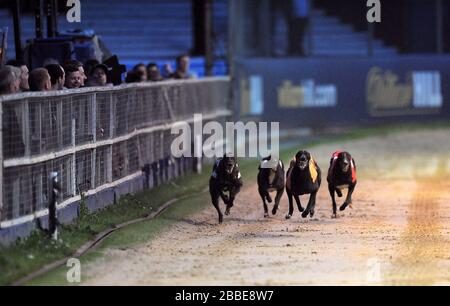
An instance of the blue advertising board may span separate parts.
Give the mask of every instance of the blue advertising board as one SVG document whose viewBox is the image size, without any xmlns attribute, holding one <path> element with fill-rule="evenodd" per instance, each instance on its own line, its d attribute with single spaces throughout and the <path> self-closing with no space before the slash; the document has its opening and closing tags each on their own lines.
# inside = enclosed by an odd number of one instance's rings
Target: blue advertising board
<svg viewBox="0 0 450 306">
<path fill-rule="evenodd" d="M 384 122 L 413 121 L 450 118 L 450 56 L 422 56 L 400 56 L 385 58 L 363 58 L 359 59 L 343 58 L 270 59 L 242 59 L 235 63 L 237 72 L 234 85 L 238 92 L 237 97 L 241 116 L 255 115 L 266 121 L 275 121 L 304 126 L 329 126 L 343 124 L 358 124 Z"/>
</svg>

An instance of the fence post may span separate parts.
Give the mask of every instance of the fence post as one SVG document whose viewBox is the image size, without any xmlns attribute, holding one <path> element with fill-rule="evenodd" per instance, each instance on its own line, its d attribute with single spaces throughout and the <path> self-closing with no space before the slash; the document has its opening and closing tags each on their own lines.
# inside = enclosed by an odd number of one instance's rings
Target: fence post
<svg viewBox="0 0 450 306">
<path fill-rule="evenodd" d="M 160 185 L 160 174 L 159 176 L 160 168 L 159 170 L 160 165 L 158 161 L 156 161 L 152 163 L 151 166 L 153 177 L 153 186 L 151 187 L 156 187 Z"/>
<path fill-rule="evenodd" d="M 76 153 L 75 151 L 72 155 L 71 176 L 71 186 L 73 194 L 74 197 L 77 193 L 76 178 Z M 75 115 L 73 111 L 73 100 L 71 101 L 72 105 L 71 111 L 72 109 L 71 118 L 71 144 L 74 149 L 76 146 L 76 120 Z"/>
<path fill-rule="evenodd" d="M 3 217 L 3 154 L 3 126 L 3 104 L 4 103 L 0 102 L 0 222 L 2 221 Z"/>
<path fill-rule="evenodd" d="M 107 166 L 106 164 L 107 170 L 107 182 L 112 182 L 113 180 L 113 171 L 112 167 L 113 163 L 113 145 L 109 145 L 111 146 L 108 146 L 107 157 Z M 114 128 L 115 116 L 114 118 L 115 110 L 115 106 L 113 94 L 111 92 L 109 101 L 110 105 L 110 116 L 109 129 L 110 133 L 109 135 L 109 139 L 112 139 L 114 136 Z"/>
<path fill-rule="evenodd" d="M 161 143 L 160 150 L 160 157 L 158 161 L 158 184 L 165 183 L 165 179 L 164 172 L 165 174 L 164 161 L 165 156 L 164 139 L 164 132 L 161 132 L 160 135 L 160 145 Z"/>
<path fill-rule="evenodd" d="M 28 157 L 31 155 L 31 150 L 30 137 L 31 133 L 30 128 L 30 123 L 29 102 L 27 99 L 22 105 L 22 137 L 24 138 L 25 150 L 25 156 Z"/>
<path fill-rule="evenodd" d="M 58 221 L 57 220 L 57 199 L 59 192 L 61 188 L 59 183 L 58 174 L 57 172 L 51 172 L 49 179 L 49 234 L 53 240 L 57 240 L 58 233 L 57 230 Z"/>
<path fill-rule="evenodd" d="M 146 163 L 142 169 L 143 174 L 144 172 L 144 181 L 145 179 L 144 185 L 144 189 L 150 189 L 150 183 L 151 165 Z"/>
<path fill-rule="evenodd" d="M 97 101 L 96 97 L 97 95 L 98 94 L 94 93 L 92 98 L 91 111 L 91 115 L 92 125 L 91 129 L 92 137 L 92 142 L 95 143 L 97 142 Z M 91 160 L 91 188 L 95 190 L 96 184 L 96 154 L 97 150 L 95 147 L 92 151 Z"/>
</svg>

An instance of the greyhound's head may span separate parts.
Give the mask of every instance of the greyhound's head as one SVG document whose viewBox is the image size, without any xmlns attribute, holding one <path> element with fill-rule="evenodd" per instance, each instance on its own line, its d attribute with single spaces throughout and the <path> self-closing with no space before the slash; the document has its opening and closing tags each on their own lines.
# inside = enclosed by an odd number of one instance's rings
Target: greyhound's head
<svg viewBox="0 0 450 306">
<path fill-rule="evenodd" d="M 344 173 L 348 173 L 351 167 L 351 161 L 352 159 L 349 153 L 347 152 L 341 152 L 338 156 L 337 162 L 338 164 L 338 168 Z"/>
<path fill-rule="evenodd" d="M 309 152 L 305 151 L 300 151 L 296 154 L 295 158 L 296 166 L 302 171 L 306 170 L 308 167 L 311 159 L 311 155 Z"/>
<path fill-rule="evenodd" d="M 225 154 L 222 160 L 222 164 L 223 168 L 226 173 L 226 174 L 231 175 L 233 172 L 236 166 L 236 160 L 234 157 L 228 156 Z"/>
</svg>

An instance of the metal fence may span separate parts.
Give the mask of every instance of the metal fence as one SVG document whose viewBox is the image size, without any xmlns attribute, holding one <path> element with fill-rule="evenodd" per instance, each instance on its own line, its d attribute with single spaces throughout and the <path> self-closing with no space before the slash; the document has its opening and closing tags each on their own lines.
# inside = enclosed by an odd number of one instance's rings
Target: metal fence
<svg viewBox="0 0 450 306">
<path fill-rule="evenodd" d="M 2 167 L 0 167 L 0 229 L 30 221 L 47 214 L 49 192 L 48 180 L 49 174 L 56 171 L 59 175 L 61 190 L 58 201 L 59 208 L 80 200 L 82 195 L 91 195 L 142 175 L 142 169 L 149 168 L 161 172 L 161 176 L 168 180 L 181 174 L 190 167 L 185 160 L 171 158 L 170 147 L 174 136 L 170 130 L 172 123 L 182 121 L 193 123 L 195 113 L 202 113 L 204 121 L 213 120 L 225 121 L 228 114 L 229 82 L 228 78 L 213 78 L 201 80 L 176 81 L 154 84 L 147 83 L 105 88 L 93 88 L 47 93 L 32 93 L 0 97 L 2 112 Z"/>
</svg>

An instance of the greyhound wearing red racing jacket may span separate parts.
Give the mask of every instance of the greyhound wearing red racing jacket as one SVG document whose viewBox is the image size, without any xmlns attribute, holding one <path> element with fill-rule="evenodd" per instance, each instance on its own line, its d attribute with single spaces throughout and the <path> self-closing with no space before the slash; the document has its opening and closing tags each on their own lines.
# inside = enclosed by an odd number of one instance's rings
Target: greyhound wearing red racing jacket
<svg viewBox="0 0 450 306">
<path fill-rule="evenodd" d="M 356 165 L 354 160 L 350 154 L 347 152 L 338 151 L 333 154 L 330 162 L 330 166 L 327 181 L 328 179 L 329 192 L 332 199 L 333 211 L 333 217 L 335 218 L 337 215 L 337 205 L 335 197 L 336 193 L 339 197 L 343 197 L 343 189 L 348 189 L 348 193 L 344 204 L 340 207 L 340 211 L 344 211 L 348 206 L 352 204 L 352 195 L 354 191 L 357 184 Z"/>
</svg>

